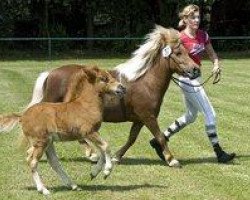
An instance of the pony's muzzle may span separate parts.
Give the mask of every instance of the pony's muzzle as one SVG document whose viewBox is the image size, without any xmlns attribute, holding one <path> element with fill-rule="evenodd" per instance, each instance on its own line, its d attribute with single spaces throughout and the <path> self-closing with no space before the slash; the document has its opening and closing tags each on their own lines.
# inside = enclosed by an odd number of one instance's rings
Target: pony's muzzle
<svg viewBox="0 0 250 200">
<path fill-rule="evenodd" d="M 201 72 L 199 68 L 193 68 L 192 70 L 188 71 L 185 72 L 186 77 L 191 78 L 189 79 L 194 79 L 198 78 L 201 74 Z"/>
</svg>

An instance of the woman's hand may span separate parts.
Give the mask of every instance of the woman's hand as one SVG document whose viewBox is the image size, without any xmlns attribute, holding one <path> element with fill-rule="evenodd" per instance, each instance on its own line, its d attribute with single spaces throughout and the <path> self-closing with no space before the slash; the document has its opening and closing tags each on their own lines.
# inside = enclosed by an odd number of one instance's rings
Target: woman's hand
<svg viewBox="0 0 250 200">
<path fill-rule="evenodd" d="M 215 84 L 219 82 L 221 78 L 221 69 L 218 63 L 214 63 L 214 66 L 212 71 L 213 75 L 215 75 L 213 82 L 213 84 Z"/>
<path fill-rule="evenodd" d="M 212 70 L 212 73 L 216 75 L 216 74 L 221 73 L 221 69 L 219 65 L 220 64 L 214 64 L 214 66 Z"/>
</svg>

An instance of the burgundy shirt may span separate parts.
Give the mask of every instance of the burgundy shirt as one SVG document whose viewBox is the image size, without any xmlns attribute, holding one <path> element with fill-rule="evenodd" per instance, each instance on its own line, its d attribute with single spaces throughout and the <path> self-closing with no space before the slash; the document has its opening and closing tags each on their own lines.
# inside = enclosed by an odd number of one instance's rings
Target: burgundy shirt
<svg viewBox="0 0 250 200">
<path fill-rule="evenodd" d="M 202 53 L 204 52 L 205 48 L 205 47 L 209 42 L 210 44 L 210 39 L 206 31 L 198 30 L 195 38 L 191 38 L 188 36 L 183 32 L 181 32 L 180 38 L 184 46 L 188 51 L 189 55 L 194 61 L 196 63 L 200 66 L 201 66 L 201 61 Z"/>
</svg>

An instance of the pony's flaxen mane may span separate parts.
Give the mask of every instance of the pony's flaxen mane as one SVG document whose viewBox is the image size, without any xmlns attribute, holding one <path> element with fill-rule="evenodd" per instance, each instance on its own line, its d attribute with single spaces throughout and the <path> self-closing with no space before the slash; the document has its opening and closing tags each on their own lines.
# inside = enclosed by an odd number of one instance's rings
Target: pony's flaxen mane
<svg viewBox="0 0 250 200">
<path fill-rule="evenodd" d="M 147 72 L 146 71 L 152 66 L 152 65 L 159 51 L 162 46 L 161 42 L 163 34 L 164 35 L 168 37 L 171 37 L 170 29 L 167 29 L 161 26 L 157 25 L 156 26 L 156 27 L 152 32 L 147 35 L 146 36 L 146 40 L 133 54 L 132 58 L 116 67 L 115 70 L 119 73 L 120 77 L 125 77 L 127 81 L 133 81 L 137 79 Z M 171 40 L 171 38 L 168 39 Z"/>
</svg>

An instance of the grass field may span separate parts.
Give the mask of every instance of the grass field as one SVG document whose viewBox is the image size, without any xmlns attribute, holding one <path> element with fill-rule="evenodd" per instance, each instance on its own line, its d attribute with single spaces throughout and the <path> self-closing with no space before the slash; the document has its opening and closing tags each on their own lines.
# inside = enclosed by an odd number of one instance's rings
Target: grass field
<svg viewBox="0 0 250 200">
<path fill-rule="evenodd" d="M 107 180 L 103 179 L 102 174 L 92 181 L 89 176 L 91 165 L 82 155 L 82 151 L 77 142 L 57 143 L 56 148 L 61 161 L 65 169 L 74 181 L 81 187 L 82 191 L 71 191 L 64 187 L 59 179 L 49 166 L 44 157 L 40 163 L 40 169 L 43 179 L 52 193 L 49 199 L 71 200 L 80 199 L 99 199 L 106 200 L 123 199 L 155 200 L 168 199 L 202 199 L 239 200 L 249 199 L 250 193 L 250 140 L 249 130 L 250 108 L 249 103 L 250 95 L 249 91 L 250 79 L 250 59 L 243 58 L 239 59 L 223 59 L 223 74 L 222 81 L 216 85 L 208 83 L 205 87 L 217 113 L 218 131 L 221 143 L 228 152 L 237 152 L 237 157 L 232 165 L 217 164 L 215 157 L 204 130 L 203 117 L 200 115 L 195 123 L 189 126 L 171 140 L 169 145 L 172 151 L 183 167 L 180 169 L 170 168 L 160 161 L 147 142 L 151 139 L 151 134 L 147 129 L 143 128 L 135 145 L 127 152 L 121 165 L 116 165 L 111 175 Z M 102 67 L 111 68 L 124 61 L 124 59 L 110 58 L 97 59 L 58 59 L 49 63 L 45 61 L 28 59 L 0 61 L 0 112 L 5 113 L 21 111 L 29 102 L 33 84 L 39 72 L 68 63 L 75 63 L 96 64 Z M 42 195 L 37 193 L 25 161 L 26 154 L 17 148 L 17 141 L 20 128 L 16 128 L 9 134 L 0 134 L 0 200 L 25 199 L 46 199 Z M 164 99 L 159 118 L 160 127 L 163 131 L 173 120 L 184 112 L 181 93 L 178 87 L 172 83 Z M 110 144 L 113 153 L 127 140 L 130 123 L 114 124 L 104 122 L 100 132 Z M 212 66 L 208 61 L 204 61 L 204 77 L 208 76 Z"/>
</svg>

